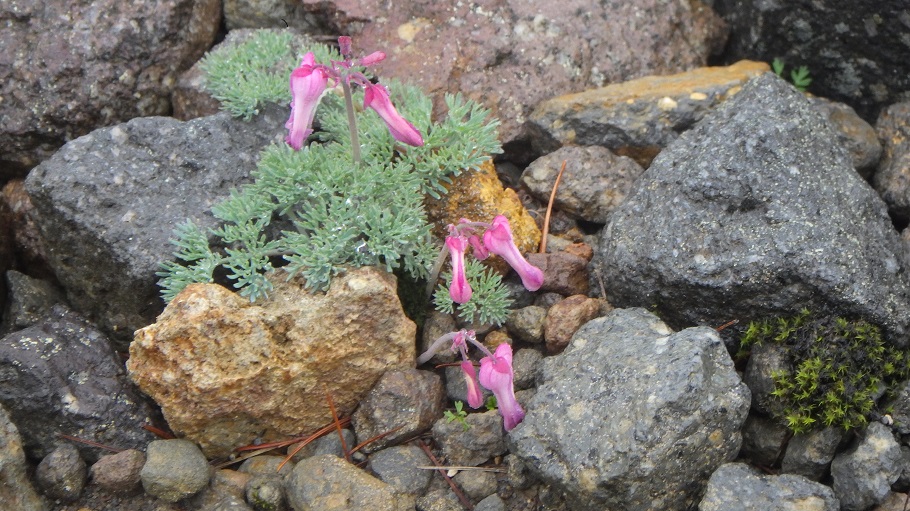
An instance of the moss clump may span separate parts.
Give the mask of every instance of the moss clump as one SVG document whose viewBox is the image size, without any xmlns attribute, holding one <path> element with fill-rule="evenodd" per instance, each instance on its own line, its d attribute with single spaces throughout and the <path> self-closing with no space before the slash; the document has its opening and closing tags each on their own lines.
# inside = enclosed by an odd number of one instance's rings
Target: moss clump
<svg viewBox="0 0 910 511">
<path fill-rule="evenodd" d="M 848 430 L 866 424 L 878 398 L 894 384 L 908 378 L 908 351 L 895 348 L 885 343 L 878 327 L 862 320 L 850 320 L 840 317 L 815 317 L 806 309 L 792 318 L 780 318 L 750 323 L 741 338 L 741 354 L 745 355 L 752 347 L 766 343 L 773 343 L 783 348 L 787 364 L 786 368 L 775 371 L 771 374 L 774 384 L 772 395 L 775 404 L 775 417 L 795 433 L 803 433 L 816 428 L 835 425 Z"/>
</svg>

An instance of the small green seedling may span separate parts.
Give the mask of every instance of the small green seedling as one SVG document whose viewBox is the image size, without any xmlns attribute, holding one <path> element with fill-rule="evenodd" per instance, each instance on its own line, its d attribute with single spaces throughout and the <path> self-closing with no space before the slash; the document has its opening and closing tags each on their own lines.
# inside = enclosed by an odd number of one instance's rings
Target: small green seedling
<svg viewBox="0 0 910 511">
<path fill-rule="evenodd" d="M 497 409 L 498 408 L 498 404 L 495 396 L 488 396 L 488 397 L 485 402 L 485 407 L 488 411 L 492 411 Z"/>
<path fill-rule="evenodd" d="M 801 66 L 798 68 L 790 71 L 790 80 L 794 87 L 803 92 L 805 92 L 812 81 L 809 70 L 807 66 Z M 777 75 L 783 78 L 785 69 L 785 62 L 780 58 L 775 58 L 772 62 L 772 69 Z"/>
<path fill-rule="evenodd" d="M 470 429 L 470 425 L 466 422 L 467 412 L 463 409 L 465 404 L 461 401 L 455 401 L 455 412 L 448 410 L 444 411 L 444 416 L 448 422 L 458 421 L 466 432 Z"/>
</svg>

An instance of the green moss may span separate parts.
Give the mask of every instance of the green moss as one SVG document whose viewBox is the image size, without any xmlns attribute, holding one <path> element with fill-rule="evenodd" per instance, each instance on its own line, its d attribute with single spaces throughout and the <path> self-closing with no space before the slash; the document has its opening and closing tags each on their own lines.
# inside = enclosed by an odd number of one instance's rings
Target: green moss
<svg viewBox="0 0 910 511">
<path fill-rule="evenodd" d="M 770 374 L 775 386 L 771 396 L 774 402 L 775 417 L 795 433 L 802 433 L 818 428 L 835 425 L 848 430 L 865 425 L 875 406 L 875 400 L 896 383 L 907 379 L 910 374 L 906 363 L 908 352 L 886 344 L 878 327 L 862 320 L 851 320 L 840 317 L 815 317 L 806 309 L 791 318 L 778 318 L 750 323 L 741 337 L 740 355 L 746 356 L 752 347 L 767 343 L 773 343 L 782 347 L 787 361 L 787 367 Z"/>
</svg>

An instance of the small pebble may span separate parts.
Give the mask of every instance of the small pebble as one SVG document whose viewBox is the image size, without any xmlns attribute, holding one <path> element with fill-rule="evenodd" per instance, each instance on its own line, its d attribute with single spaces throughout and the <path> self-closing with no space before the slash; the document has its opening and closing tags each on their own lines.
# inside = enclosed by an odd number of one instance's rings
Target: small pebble
<svg viewBox="0 0 910 511">
<path fill-rule="evenodd" d="M 116 454 L 103 456 L 91 467 L 90 473 L 92 482 L 108 492 L 118 494 L 134 494 L 141 490 L 140 472 L 146 460 L 145 454 L 135 449 L 128 449 Z"/>
<path fill-rule="evenodd" d="M 64 502 L 72 502 L 79 498 L 85 485 L 87 477 L 87 465 L 81 457 L 77 448 L 71 444 L 61 444 L 43 459 L 37 467 L 36 478 L 39 485 L 46 495 L 54 499 L 58 499 Z"/>
</svg>

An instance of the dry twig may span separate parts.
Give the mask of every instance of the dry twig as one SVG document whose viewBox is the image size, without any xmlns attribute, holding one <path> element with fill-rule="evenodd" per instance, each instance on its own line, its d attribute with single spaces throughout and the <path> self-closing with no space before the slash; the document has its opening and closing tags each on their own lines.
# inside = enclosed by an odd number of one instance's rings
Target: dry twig
<svg viewBox="0 0 910 511">
<path fill-rule="evenodd" d="M 549 227 L 549 222 L 551 215 L 552 208 L 560 181 L 567 164 L 567 160 L 564 160 L 555 180 L 548 203 L 545 216 L 539 253 L 546 253 L 547 238 Z"/>
</svg>

